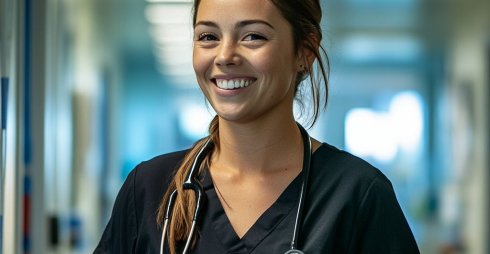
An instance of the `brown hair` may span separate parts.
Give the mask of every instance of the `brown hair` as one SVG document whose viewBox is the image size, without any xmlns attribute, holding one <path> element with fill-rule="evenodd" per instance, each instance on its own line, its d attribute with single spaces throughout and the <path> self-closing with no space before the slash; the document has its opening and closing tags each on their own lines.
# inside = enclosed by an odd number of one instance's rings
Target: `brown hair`
<svg viewBox="0 0 490 254">
<path fill-rule="evenodd" d="M 321 105 L 321 93 L 324 92 L 324 100 L 322 108 L 326 107 L 328 95 L 328 82 L 329 64 L 328 57 L 325 50 L 320 44 L 322 37 L 322 33 L 320 25 L 322 13 L 319 0 L 270 0 L 279 10 L 292 27 L 294 48 L 297 54 L 303 48 L 314 54 L 319 71 L 315 78 L 312 66 L 306 66 L 305 71 L 298 74 L 296 90 L 296 97 L 301 97 L 299 86 L 307 75 L 309 75 L 310 81 L 310 90 L 313 107 L 312 115 L 308 126 L 312 126 L 316 121 L 318 117 Z M 166 205 L 173 190 L 177 189 L 177 194 L 170 221 L 169 228 L 167 237 L 171 254 L 175 254 L 178 243 L 186 240 L 191 226 L 194 209 L 196 202 L 193 192 L 184 191 L 182 187 L 184 180 L 190 169 L 195 157 L 208 138 L 210 138 L 214 145 L 212 152 L 208 155 L 201 165 L 199 175 L 207 165 L 209 168 L 210 159 L 213 152 L 219 151 L 219 123 L 218 118 L 216 115 L 211 122 L 209 128 L 210 136 L 196 142 L 192 148 L 186 154 L 167 190 L 159 206 L 157 218 L 157 223 L 162 227 L 166 209 Z M 198 8 L 201 0 L 195 0 L 193 8 L 193 23 L 195 25 Z M 300 104 L 303 108 L 303 102 L 299 99 Z M 325 89 L 320 89 L 323 83 Z M 322 53 L 325 57 L 323 61 Z M 324 82 L 320 82 L 322 78 Z"/>
</svg>

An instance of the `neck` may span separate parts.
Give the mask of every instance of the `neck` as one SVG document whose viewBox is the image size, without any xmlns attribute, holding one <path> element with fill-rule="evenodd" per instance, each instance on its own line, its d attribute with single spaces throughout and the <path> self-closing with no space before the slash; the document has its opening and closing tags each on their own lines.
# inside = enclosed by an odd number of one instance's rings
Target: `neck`
<svg viewBox="0 0 490 254">
<path fill-rule="evenodd" d="M 295 169 L 300 169 L 302 164 L 303 148 L 301 134 L 292 116 L 287 119 L 283 119 L 266 122 L 236 123 L 220 119 L 219 129 L 220 149 L 215 155 L 212 161 L 213 167 L 219 170 L 226 170 L 227 172 L 239 174 L 263 174 L 280 170 Z"/>
</svg>

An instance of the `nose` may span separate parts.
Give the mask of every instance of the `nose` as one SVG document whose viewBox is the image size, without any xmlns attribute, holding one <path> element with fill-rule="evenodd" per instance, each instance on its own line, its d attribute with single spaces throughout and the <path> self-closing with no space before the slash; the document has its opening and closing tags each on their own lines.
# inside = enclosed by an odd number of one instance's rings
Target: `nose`
<svg viewBox="0 0 490 254">
<path fill-rule="evenodd" d="M 218 48 L 217 56 L 216 56 L 215 60 L 215 64 L 219 66 L 226 66 L 239 65 L 241 62 L 241 58 L 237 51 L 237 47 L 236 43 L 230 41 L 228 42 L 223 42 Z"/>
</svg>

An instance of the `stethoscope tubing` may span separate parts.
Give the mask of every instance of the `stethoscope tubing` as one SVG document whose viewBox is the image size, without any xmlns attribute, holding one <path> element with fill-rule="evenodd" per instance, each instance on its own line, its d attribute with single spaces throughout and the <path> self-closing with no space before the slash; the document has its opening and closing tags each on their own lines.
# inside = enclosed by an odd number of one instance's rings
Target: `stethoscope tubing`
<svg viewBox="0 0 490 254">
<path fill-rule="evenodd" d="M 204 190 L 198 179 L 196 179 L 197 169 L 205 157 L 205 153 L 211 146 L 210 142 L 210 138 L 208 138 L 203 145 L 196 156 L 194 160 L 190 170 L 187 175 L 183 185 L 183 190 L 192 189 L 196 196 L 196 205 L 192 221 L 191 227 L 183 252 L 185 254 L 188 250 L 192 241 L 197 221 L 204 202 Z M 165 236 L 167 232 L 169 222 L 175 201 L 176 197 L 178 193 L 176 188 L 170 195 L 165 214 L 164 223 L 160 247 L 160 253 L 163 254 L 163 248 L 165 240 Z"/>
<path fill-rule="evenodd" d="M 183 185 L 184 190 L 192 189 L 196 196 L 196 205 L 191 226 L 187 240 L 182 253 L 186 254 L 191 244 L 197 222 L 205 199 L 203 187 L 200 182 L 196 177 L 198 165 L 200 166 L 208 151 L 212 146 L 211 140 L 209 137 L 203 145 L 197 154 L 194 160 L 190 170 L 187 175 Z M 303 252 L 297 249 L 296 250 L 298 241 L 301 222 L 307 190 L 307 184 L 309 180 L 309 175 L 311 160 L 311 139 L 305 129 L 299 124 L 298 124 L 303 140 L 304 151 L 303 162 L 303 180 L 300 193 L 293 234 L 293 239 L 292 237 L 290 248 L 285 254 L 302 254 Z M 176 188 L 170 195 L 166 209 L 160 246 L 160 254 L 163 254 L 164 243 L 168 228 L 171 215 L 177 194 L 178 195 Z"/>
<path fill-rule="evenodd" d="M 303 179 L 301 187 L 300 196 L 298 203 L 298 207 L 295 222 L 292 241 L 291 242 L 290 250 L 289 250 L 284 254 L 299 254 L 304 253 L 297 249 L 297 245 L 298 241 L 301 222 L 304 206 L 309 179 L 309 175 L 311 163 L 311 154 L 312 148 L 311 139 L 307 132 L 302 126 L 298 124 L 301 134 L 303 138 L 304 153 L 303 160 Z"/>
</svg>

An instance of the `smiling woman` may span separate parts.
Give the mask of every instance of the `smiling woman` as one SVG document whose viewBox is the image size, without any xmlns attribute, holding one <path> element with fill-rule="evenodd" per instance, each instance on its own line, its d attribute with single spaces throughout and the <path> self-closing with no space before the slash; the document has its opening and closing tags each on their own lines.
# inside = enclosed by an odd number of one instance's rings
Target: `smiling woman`
<svg viewBox="0 0 490 254">
<path fill-rule="evenodd" d="M 273 119 L 282 123 L 289 122 L 294 124 L 291 110 L 296 86 L 295 82 L 303 59 L 300 52 L 296 54 L 293 43 L 291 27 L 271 1 L 264 1 L 263 8 L 257 9 L 257 1 L 247 1 L 239 4 L 233 1 L 224 1 L 220 4 L 221 8 L 215 9 L 216 1 L 203 1 L 197 14 L 194 39 L 194 68 L 199 85 L 218 115 L 223 119 L 220 123 L 224 128 L 230 121 L 251 122 L 262 124 Z M 250 85 L 235 88 L 235 83 L 242 83 Z M 240 12 L 229 12 L 233 8 L 238 8 Z"/>
<path fill-rule="evenodd" d="M 292 1 L 280 0 L 203 0 L 194 2 L 194 32 L 193 67 L 201 90 L 217 113 L 209 127 L 210 135 L 196 142 L 191 149 L 160 156 L 142 163 L 131 172 L 118 195 L 110 221 L 95 252 L 100 253 L 180 253 L 301 253 L 300 249 L 307 253 L 418 253 L 418 248 L 394 194 L 390 181 L 377 169 L 356 157 L 310 137 L 300 124 L 296 123 L 293 113 L 293 102 L 305 77 L 310 76 L 311 101 L 302 101 L 313 105 L 312 124 L 316 120 L 320 107 L 320 86 L 325 85 L 325 104 L 327 99 L 328 65 L 322 62 L 320 42 L 323 36 L 320 29 L 321 11 L 319 0 Z M 319 70 L 323 80 L 315 79 L 314 69 Z M 319 68 L 312 68 L 315 61 Z"/>
</svg>

